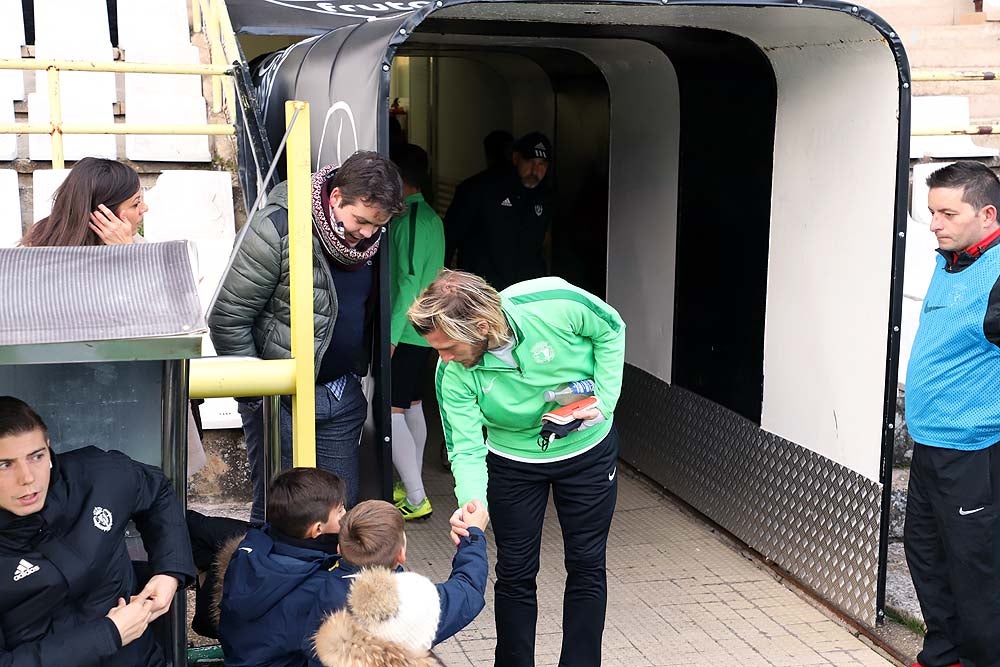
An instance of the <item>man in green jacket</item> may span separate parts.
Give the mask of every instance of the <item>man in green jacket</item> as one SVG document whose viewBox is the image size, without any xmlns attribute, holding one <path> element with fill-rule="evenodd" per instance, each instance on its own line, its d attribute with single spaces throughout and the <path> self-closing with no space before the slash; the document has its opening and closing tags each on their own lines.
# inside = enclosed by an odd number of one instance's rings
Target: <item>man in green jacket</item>
<svg viewBox="0 0 1000 667">
<path fill-rule="evenodd" d="M 317 467 L 336 473 L 345 482 L 349 507 L 357 501 L 359 482 L 359 441 L 368 410 L 359 379 L 367 373 L 371 346 L 371 314 L 375 311 L 377 254 L 386 223 L 403 210 L 401 179 L 393 163 L 376 153 L 358 151 L 338 167 L 329 164 L 312 175 L 312 190 L 316 441 Z M 265 205 L 251 217 L 208 319 L 212 341 L 218 355 L 254 356 L 266 359 L 291 358 L 287 183 L 281 183 L 272 190 Z M 262 468 L 263 427 L 261 398 L 240 399 L 239 410 L 243 421 L 254 496 L 250 522 L 262 523 L 264 489 L 268 481 Z M 291 467 L 291 424 L 290 401 L 282 400 L 281 431 L 283 468 Z"/>
<path fill-rule="evenodd" d="M 606 543 L 616 500 L 618 439 L 612 418 L 620 394 L 625 350 L 625 325 L 618 313 L 604 301 L 558 278 L 541 278 L 514 284 L 499 294 L 482 279 L 469 273 L 445 271 L 426 289 L 407 313 L 415 328 L 440 354 L 436 387 L 459 506 L 474 498 L 488 498 L 497 546 L 495 605 L 497 636 L 495 665 L 505 667 L 533 666 L 537 606 L 535 578 L 538 571 L 543 518 L 551 487 L 563 535 L 567 576 L 563 612 L 563 638 L 560 665 L 599 666 L 607 600 Z M 542 415 L 560 406 L 544 400 L 544 392 L 574 381 L 592 379 L 599 407 L 572 412 L 577 429 L 556 440 L 541 437 Z M 468 532 L 457 511 L 451 518 L 454 540 Z"/>
<path fill-rule="evenodd" d="M 421 194 L 422 185 L 428 180 L 429 164 L 427 153 L 415 144 L 406 144 L 397 151 L 393 159 L 402 176 L 405 211 L 390 224 L 391 266 L 391 331 L 392 359 L 391 363 L 392 443 L 393 462 L 402 480 L 394 489 L 394 501 L 406 520 L 425 518 L 433 512 L 424 489 L 422 478 L 422 464 L 427 431 L 422 404 L 424 377 L 431 348 L 407 320 L 406 313 L 418 295 L 436 276 L 443 266 L 445 246 L 443 223 Z"/>
</svg>

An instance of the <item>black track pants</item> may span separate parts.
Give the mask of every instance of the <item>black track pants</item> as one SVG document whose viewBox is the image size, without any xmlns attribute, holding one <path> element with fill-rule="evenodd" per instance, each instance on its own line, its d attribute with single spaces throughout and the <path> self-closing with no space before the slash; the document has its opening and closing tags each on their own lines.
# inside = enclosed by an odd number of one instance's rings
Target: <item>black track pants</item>
<svg viewBox="0 0 1000 667">
<path fill-rule="evenodd" d="M 602 442 L 579 456 L 551 463 L 521 463 L 489 453 L 487 459 L 489 475 L 488 496 L 491 519 L 498 552 L 496 569 L 495 612 L 498 639 L 495 657 L 496 667 L 533 667 L 537 614 L 536 576 L 538 572 L 543 521 L 550 487 L 563 535 L 567 576 L 563 604 L 563 636 L 560 665 L 575 667 L 597 667 L 601 662 L 601 647 L 607 606 L 606 545 L 617 496 L 617 462 L 619 446 L 617 431 L 613 428 Z"/>
<path fill-rule="evenodd" d="M 997 506 L 1000 492 L 1000 444 L 979 451 L 961 451 L 915 444 L 910 474 L 904 534 L 904 543 L 907 561 L 928 630 L 918 661 L 927 667 L 940 667 L 961 662 L 966 667 L 1000 667 L 1000 510 Z"/>
</svg>

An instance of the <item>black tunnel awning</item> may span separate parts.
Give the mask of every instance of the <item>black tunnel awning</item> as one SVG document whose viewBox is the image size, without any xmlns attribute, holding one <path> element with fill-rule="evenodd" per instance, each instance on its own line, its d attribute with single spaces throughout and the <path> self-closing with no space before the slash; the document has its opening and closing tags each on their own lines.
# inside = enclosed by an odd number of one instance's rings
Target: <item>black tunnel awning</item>
<svg viewBox="0 0 1000 667">
<path fill-rule="evenodd" d="M 431 4 L 430 0 L 369 0 L 355 3 L 349 2 L 320 2 L 313 0 L 229 0 L 228 7 L 233 27 L 236 32 L 265 35 L 314 35 L 321 34 L 343 27 L 368 22 L 402 17 Z"/>
</svg>

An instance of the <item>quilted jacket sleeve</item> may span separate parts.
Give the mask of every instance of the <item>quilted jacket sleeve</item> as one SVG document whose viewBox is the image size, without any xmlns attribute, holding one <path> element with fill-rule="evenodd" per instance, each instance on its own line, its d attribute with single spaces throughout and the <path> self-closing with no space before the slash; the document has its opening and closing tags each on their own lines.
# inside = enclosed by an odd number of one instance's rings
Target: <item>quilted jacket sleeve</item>
<svg viewBox="0 0 1000 667">
<path fill-rule="evenodd" d="M 252 333 L 255 319 L 265 308 L 281 278 L 282 240 L 270 217 L 277 209 L 277 205 L 269 205 L 257 212 L 249 222 L 249 227 L 237 249 L 230 269 L 225 277 L 217 299 L 208 317 L 211 339 L 217 353 L 221 356 L 258 356 Z"/>
</svg>

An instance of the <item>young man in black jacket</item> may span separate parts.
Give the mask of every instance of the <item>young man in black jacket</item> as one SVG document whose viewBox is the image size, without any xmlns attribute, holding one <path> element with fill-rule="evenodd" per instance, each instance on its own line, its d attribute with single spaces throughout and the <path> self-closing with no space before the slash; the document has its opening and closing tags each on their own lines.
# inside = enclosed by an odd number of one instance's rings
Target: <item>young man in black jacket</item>
<svg viewBox="0 0 1000 667">
<path fill-rule="evenodd" d="M 165 667 L 165 658 L 148 627 L 151 622 L 168 611 L 178 586 L 187 586 L 195 575 L 183 511 L 162 472 L 120 454 L 89 447 L 57 455 L 50 449 L 46 424 L 33 409 L 16 398 L 0 395 L 0 667 Z M 153 576 L 140 591 L 125 542 L 125 530 L 130 520 L 134 520 L 143 538 Z"/>
</svg>

